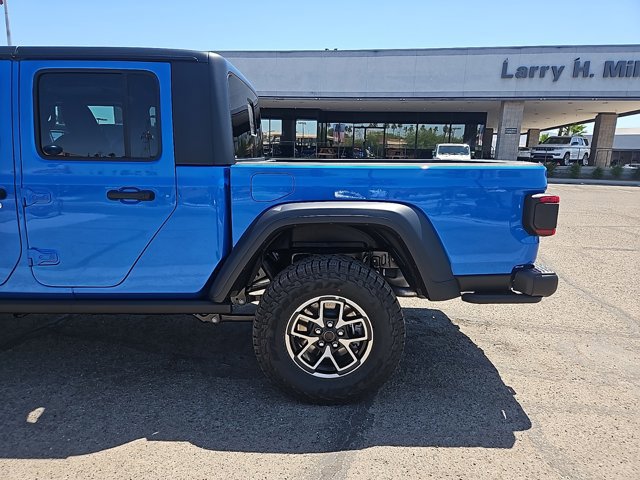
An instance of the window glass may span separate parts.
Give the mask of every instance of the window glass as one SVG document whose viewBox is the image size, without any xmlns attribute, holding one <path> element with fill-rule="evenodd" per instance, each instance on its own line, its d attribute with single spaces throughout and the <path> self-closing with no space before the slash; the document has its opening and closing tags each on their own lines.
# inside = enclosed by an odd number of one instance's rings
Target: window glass
<svg viewBox="0 0 640 480">
<path fill-rule="evenodd" d="M 448 126 L 448 131 L 450 135 L 447 143 L 464 143 L 463 137 L 464 138 L 465 124 L 452 124 Z"/>
<path fill-rule="evenodd" d="M 369 123 L 365 130 L 365 137 L 366 135 L 363 152 L 365 158 L 384 158 L 385 124 L 379 123 Z"/>
<path fill-rule="evenodd" d="M 549 137 L 543 142 L 541 143 L 546 144 L 569 144 L 571 140 L 570 138 L 566 137 Z"/>
<path fill-rule="evenodd" d="M 158 157 L 160 150 L 159 111 L 159 89 L 157 79 L 148 73 L 132 72 L 89 73 L 77 72 L 49 72 L 41 75 L 38 82 L 38 105 L 39 132 L 38 147 L 45 157 L 102 160 L 150 160 Z"/>
<path fill-rule="evenodd" d="M 263 154 L 268 157 L 280 156 L 280 139 L 282 135 L 282 119 L 274 119 L 264 118 L 261 120 L 261 124 L 263 147 Z"/>
<path fill-rule="evenodd" d="M 452 155 L 465 156 L 470 155 L 470 151 L 468 146 L 464 145 L 440 145 L 438 148 L 438 153 L 445 155 Z"/>
<path fill-rule="evenodd" d="M 234 75 L 229 75 L 229 103 L 234 143 L 235 154 L 236 158 L 254 158 L 262 155 L 261 123 L 257 97 L 253 90 L 241 80 Z"/>
<path fill-rule="evenodd" d="M 448 143 L 448 125 L 444 124 L 421 124 L 418 126 L 417 141 L 417 147 L 420 149 L 433 149 L 437 143 Z"/>
<path fill-rule="evenodd" d="M 354 129 L 352 124 L 338 123 L 329 123 L 327 129 L 327 143 L 331 146 L 351 147 L 353 144 L 353 137 Z"/>
<path fill-rule="evenodd" d="M 392 159 L 399 158 L 410 158 L 414 155 L 414 151 L 416 142 L 416 124 L 408 124 L 392 123 L 387 125 L 385 138 L 386 146 L 385 156 Z"/>
<path fill-rule="evenodd" d="M 298 119 L 296 122 L 296 148 L 297 156 L 306 157 L 312 157 L 316 155 L 317 142 L 318 124 L 316 120 L 306 119 Z"/>
</svg>

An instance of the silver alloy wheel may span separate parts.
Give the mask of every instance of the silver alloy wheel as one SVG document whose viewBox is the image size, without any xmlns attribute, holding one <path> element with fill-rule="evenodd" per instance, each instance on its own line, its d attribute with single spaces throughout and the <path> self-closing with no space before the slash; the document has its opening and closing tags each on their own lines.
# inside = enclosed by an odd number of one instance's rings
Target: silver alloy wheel
<svg viewBox="0 0 640 480">
<path fill-rule="evenodd" d="M 341 296 L 322 296 L 306 301 L 292 315 L 287 324 L 285 341 L 288 353 L 296 365 L 306 372 L 316 377 L 327 378 L 341 377 L 353 372 L 365 362 L 371 351 L 373 343 L 373 331 L 371 323 L 363 309 L 354 302 Z"/>
</svg>

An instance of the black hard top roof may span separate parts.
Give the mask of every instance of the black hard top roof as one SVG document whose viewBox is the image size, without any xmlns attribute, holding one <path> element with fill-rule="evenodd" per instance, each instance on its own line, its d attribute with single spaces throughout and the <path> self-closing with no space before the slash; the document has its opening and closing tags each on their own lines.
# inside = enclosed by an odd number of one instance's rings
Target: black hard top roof
<svg viewBox="0 0 640 480">
<path fill-rule="evenodd" d="M 62 47 L 16 46 L 8 47 L 0 47 L 0 59 L 59 59 L 82 60 L 102 59 L 152 61 L 183 61 L 209 63 L 209 53 L 201 51 L 173 49 L 116 47 Z"/>
</svg>

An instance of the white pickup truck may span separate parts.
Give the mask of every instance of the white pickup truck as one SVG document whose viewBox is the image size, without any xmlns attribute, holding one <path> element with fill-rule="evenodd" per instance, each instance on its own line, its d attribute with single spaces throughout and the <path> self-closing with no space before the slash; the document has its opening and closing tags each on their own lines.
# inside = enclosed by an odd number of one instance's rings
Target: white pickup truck
<svg viewBox="0 0 640 480">
<path fill-rule="evenodd" d="M 538 161 L 549 161 L 562 162 L 563 165 L 569 165 L 573 162 L 580 162 L 584 165 L 588 165 L 588 160 L 590 156 L 590 151 L 589 142 L 586 138 L 579 136 L 550 136 L 545 141 L 531 149 L 531 160 Z"/>
<path fill-rule="evenodd" d="M 437 144 L 433 154 L 433 158 L 439 160 L 471 160 L 471 155 L 470 146 L 467 144 L 461 144 L 446 143 L 442 144 Z"/>
</svg>

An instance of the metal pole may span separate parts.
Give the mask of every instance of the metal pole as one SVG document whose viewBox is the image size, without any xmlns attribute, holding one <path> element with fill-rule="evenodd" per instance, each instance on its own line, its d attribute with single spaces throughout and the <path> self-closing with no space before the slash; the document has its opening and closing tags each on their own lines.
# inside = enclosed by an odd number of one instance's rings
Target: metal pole
<svg viewBox="0 0 640 480">
<path fill-rule="evenodd" d="M 7 44 L 8 46 L 12 46 L 11 34 L 8 9 L 8 3 L 7 5 L 8 0 L 4 0 L 3 5 L 4 3 L 4 10 L 5 22 L 6 30 Z"/>
</svg>

